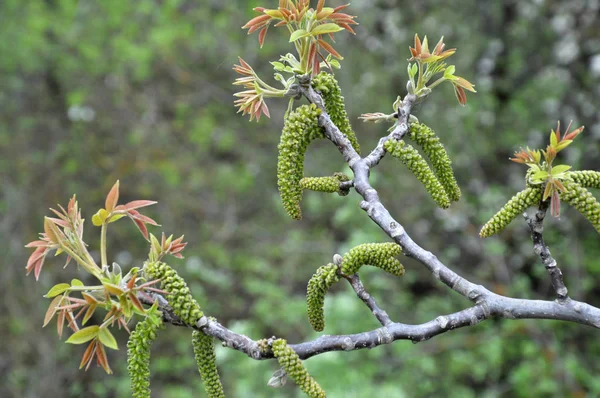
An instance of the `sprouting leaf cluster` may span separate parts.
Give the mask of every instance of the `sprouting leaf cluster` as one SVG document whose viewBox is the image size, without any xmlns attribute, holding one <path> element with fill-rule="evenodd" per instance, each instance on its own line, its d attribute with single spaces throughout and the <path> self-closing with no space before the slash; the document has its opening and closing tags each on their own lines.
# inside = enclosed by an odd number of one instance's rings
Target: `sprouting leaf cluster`
<svg viewBox="0 0 600 398">
<path fill-rule="evenodd" d="M 554 164 L 558 153 L 569 146 L 578 135 L 583 131 L 584 127 L 582 126 L 571 132 L 569 132 L 571 125 L 570 123 L 562 137 L 561 138 L 560 124 L 559 120 L 556 131 L 551 130 L 550 135 L 550 143 L 545 150 L 532 150 L 528 148 L 515 153 L 515 157 L 510 159 L 514 162 L 527 165 L 530 169 L 528 176 L 528 184 L 530 184 L 544 187 L 542 200 L 546 200 L 551 198 L 551 214 L 556 217 L 560 217 L 560 192 L 565 193 L 566 189 L 562 181 L 568 177 L 566 173 L 572 166 L 561 164 Z"/>
<path fill-rule="evenodd" d="M 26 247 L 35 248 L 27 263 L 26 269 L 27 273 L 33 271 L 37 280 L 47 257 L 53 250 L 56 255 L 66 254 L 66 266 L 73 260 L 82 269 L 93 276 L 99 282 L 94 285 L 87 285 L 75 278 L 69 283 L 60 283 L 52 287 L 45 297 L 52 299 L 44 320 L 44 327 L 56 316 L 58 335 L 62 336 L 65 324 L 74 332 L 65 342 L 73 344 L 89 343 L 84 353 L 80 367 L 88 369 L 94 361 L 108 373 L 112 373 L 106 353 L 106 348 L 117 350 L 119 346 L 110 330 L 115 325 L 128 331 L 128 324 L 135 314 L 146 318 L 153 312 L 143 307 L 140 297 L 145 297 L 152 301 L 149 292 L 165 293 L 154 286 L 159 280 L 149 280 L 141 276 L 141 269 L 134 267 L 125 273 L 117 263 L 108 266 L 106 234 L 109 225 L 126 216 L 132 220 L 146 239 L 157 241 L 155 237 L 149 233 L 145 224 L 158 225 L 154 220 L 140 213 L 139 209 L 157 203 L 149 200 L 137 200 L 119 206 L 119 182 L 117 181 L 107 195 L 104 208 L 100 209 L 92 218 L 93 224 L 102 228 L 100 246 L 101 264 L 97 264 L 88 250 L 88 245 L 83 241 L 84 223 L 75 195 L 71 199 L 66 208 L 58 205 L 59 210 L 51 209 L 56 217 L 46 217 L 44 221 L 44 232 L 40 234 L 40 239 L 29 243 Z M 172 254 L 178 257 L 185 246 L 181 238 L 174 240 L 163 235 L 163 243 L 158 255 Z M 102 324 L 85 326 L 99 310 L 105 311 Z"/>
<path fill-rule="evenodd" d="M 467 99 L 465 90 L 473 92 L 476 92 L 474 85 L 464 78 L 455 75 L 455 65 L 447 65 L 446 60 L 456 52 L 456 48 L 445 50 L 445 44 L 442 37 L 431 52 L 426 35 L 421 43 L 418 33 L 414 36 L 414 47 L 410 47 L 410 51 L 412 56 L 408 61 L 413 63 L 408 63 L 409 87 L 409 92 L 415 94 L 420 98 L 428 95 L 434 87 L 446 81 L 450 82 L 453 86 L 458 102 L 462 105 L 466 105 Z M 429 84 L 432 78 L 441 74 L 433 83 Z"/>
<path fill-rule="evenodd" d="M 316 9 L 310 8 L 310 0 L 280 0 L 278 9 L 269 9 L 262 7 L 253 8 L 262 15 L 252 18 L 242 29 L 248 29 L 248 33 L 259 32 L 258 39 L 262 48 L 268 30 L 271 25 L 277 27 L 286 26 L 290 35 L 289 42 L 293 44 L 297 54 L 288 53 L 280 57 L 277 61 L 271 62 L 275 72 L 274 77 L 284 88 L 278 89 L 273 87 L 262 80 L 247 62 L 240 58 L 239 65 L 234 65 L 234 70 L 243 76 L 235 80 L 234 85 L 241 85 L 246 89 L 234 95 L 238 98 L 234 104 L 239 108 L 238 112 L 250 115 L 250 120 L 259 120 L 262 114 L 270 117 L 269 111 L 264 99 L 271 97 L 283 97 L 296 81 L 298 75 L 308 75 L 316 76 L 322 68 L 340 68 L 339 60 L 343 59 L 342 55 L 334 48 L 334 34 L 343 30 L 355 33 L 351 26 L 357 24 L 354 16 L 341 12 L 349 5 L 342 5 L 334 8 L 326 7 L 324 0 L 319 0 Z M 282 73 L 288 73 L 289 77 L 284 77 Z"/>
<path fill-rule="evenodd" d="M 481 229 L 480 236 L 484 238 L 494 235 L 504 229 L 509 223 L 530 206 L 538 205 L 542 202 L 550 200 L 551 215 L 559 218 L 561 200 L 576 208 L 600 233 L 600 203 L 586 188 L 600 188 L 600 172 L 591 170 L 577 171 L 571 171 L 571 166 L 562 164 L 554 164 L 558 153 L 570 145 L 577 136 L 584 130 L 583 125 L 570 133 L 570 123 L 562 137 L 561 135 L 559 121 L 556 131 L 551 130 L 549 144 L 545 150 L 534 150 L 527 148 L 515 153 L 514 162 L 527 165 L 529 168 L 526 174 L 526 188 L 511 198 Z"/>
</svg>

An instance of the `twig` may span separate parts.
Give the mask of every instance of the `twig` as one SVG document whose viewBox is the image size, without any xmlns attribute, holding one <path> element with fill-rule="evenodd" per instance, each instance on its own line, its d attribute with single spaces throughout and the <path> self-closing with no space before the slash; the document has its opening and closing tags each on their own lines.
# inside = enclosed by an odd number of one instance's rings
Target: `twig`
<svg viewBox="0 0 600 398">
<path fill-rule="evenodd" d="M 564 284 L 562 272 L 558 266 L 556 261 L 552 256 L 548 246 L 545 243 L 543 237 L 543 223 L 549 207 L 549 201 L 547 200 L 541 202 L 537 212 L 533 218 L 529 217 L 526 212 L 523 215 L 526 220 L 530 230 L 534 251 L 541 258 L 542 262 L 550 275 L 553 288 L 557 295 L 557 299 L 561 301 L 568 299 L 568 290 Z"/>
<path fill-rule="evenodd" d="M 367 292 L 357 273 L 353 275 L 346 278 L 351 285 L 354 290 L 359 298 L 366 304 L 373 314 L 382 325 L 383 326 L 387 326 L 393 323 L 390 318 L 386 311 L 382 310 L 378 305 L 375 299 Z"/>
</svg>

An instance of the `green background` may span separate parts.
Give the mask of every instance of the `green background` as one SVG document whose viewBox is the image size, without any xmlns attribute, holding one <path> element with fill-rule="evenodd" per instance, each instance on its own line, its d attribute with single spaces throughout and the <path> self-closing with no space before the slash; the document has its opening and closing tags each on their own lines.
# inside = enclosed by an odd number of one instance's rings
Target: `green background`
<svg viewBox="0 0 600 398">
<path fill-rule="evenodd" d="M 77 370 L 83 348 L 59 342 L 54 327 L 41 328 L 48 301 L 41 296 L 54 284 L 84 275 L 73 266 L 61 270 L 62 260 L 48 259 L 38 283 L 23 271 L 29 251 L 22 246 L 36 237 L 48 208 L 76 194 L 89 221 L 113 183 L 120 178 L 122 200 L 154 199 L 160 202 L 145 213 L 161 222 L 163 231 L 187 236 L 186 259 L 171 262 L 186 278 L 202 307 L 229 328 L 257 339 L 277 334 L 293 343 L 315 338 L 305 315 L 305 285 L 315 269 L 356 244 L 387 239 L 359 208 L 359 197 L 307 193 L 303 202 L 304 220 L 295 223 L 284 214 L 276 188 L 277 147 L 286 101 L 269 101 L 272 118 L 251 124 L 232 107 L 235 73 L 230 69 L 240 55 L 270 82 L 270 62 L 289 50 L 285 31 L 270 30 L 264 48 L 259 52 L 256 38 L 238 28 L 255 15 L 253 6 L 276 7 L 277 1 L 169 0 L 51 0 L 43 1 L 3 0 L 0 4 L 0 292 L 0 397 L 127 397 L 126 332 L 117 333 L 121 351 L 108 353 L 115 374 L 107 377 L 101 369 Z M 387 157 L 371 175 L 385 205 L 417 241 L 462 275 L 499 293 L 526 298 L 553 299 L 549 276 L 532 250 L 525 223 L 517 220 L 498 237 L 480 240 L 478 228 L 523 185 L 525 168 L 507 160 L 520 146 L 543 147 L 557 120 L 587 125 L 584 133 L 560 158 L 578 169 L 600 169 L 599 79 L 600 72 L 598 4 L 591 1 L 356 1 L 348 11 L 358 15 L 357 37 L 340 32 L 337 49 L 346 57 L 337 75 L 362 147 L 368 151 L 385 132 L 387 126 L 361 124 L 356 118 L 364 112 L 389 112 L 397 94 L 404 94 L 408 49 L 415 31 L 435 42 L 443 34 L 448 47 L 460 49 L 452 59 L 459 74 L 476 84 L 477 92 L 463 109 L 456 102 L 450 86 L 443 84 L 414 114 L 438 132 L 452 159 L 464 197 L 448 211 L 439 210 L 407 169 Z M 329 353 L 307 361 L 308 369 L 332 397 L 569 397 L 600 396 L 600 332 L 584 326 L 552 321 L 492 320 L 415 345 L 404 340 L 368 351 Z M 363 271 L 363 282 L 396 322 L 419 323 L 467 307 L 471 303 L 440 284 L 420 265 L 406 258 L 407 273 L 401 280 L 369 268 Z M 561 220 L 548 220 L 545 237 L 563 271 L 572 297 L 600 306 L 600 237 L 584 218 L 564 205 Z M 182 398 L 204 396 L 191 351 L 190 332 L 172 326 L 162 333 L 153 348 L 152 379 L 153 396 Z M 265 386 L 276 366 L 274 361 L 255 362 L 238 352 L 218 347 L 218 363 L 227 394 L 232 397 L 300 397 L 292 382 L 278 391 Z M 340 283 L 326 299 L 326 334 L 358 333 L 379 326 L 347 284 Z M 109 257 L 127 269 L 144 261 L 148 246 L 131 223 L 122 220 L 109 231 Z M 306 175 L 327 175 L 346 168 L 336 149 L 326 141 L 313 143 L 307 156 Z M 85 238 L 96 257 L 100 232 L 89 223 Z"/>
</svg>

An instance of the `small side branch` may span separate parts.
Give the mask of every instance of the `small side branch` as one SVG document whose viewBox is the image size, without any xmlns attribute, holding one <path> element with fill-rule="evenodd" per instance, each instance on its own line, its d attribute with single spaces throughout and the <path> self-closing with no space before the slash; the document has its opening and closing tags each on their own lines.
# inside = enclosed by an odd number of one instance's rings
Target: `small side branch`
<svg viewBox="0 0 600 398">
<path fill-rule="evenodd" d="M 358 275 L 356 274 L 349 277 L 345 277 L 351 285 L 354 290 L 359 298 L 366 304 L 373 314 L 382 325 L 383 326 L 387 326 L 393 323 L 390 318 L 386 311 L 382 310 L 378 305 L 375 299 L 367 292 Z"/>
<path fill-rule="evenodd" d="M 552 284 L 558 300 L 563 301 L 568 299 L 568 291 L 564 283 L 562 273 L 555 260 L 552 256 L 548 246 L 545 243 L 543 237 L 543 223 L 549 207 L 549 201 L 546 200 L 541 203 L 538 210 L 533 218 L 524 213 L 524 216 L 530 229 L 531 236 L 533 243 L 534 252 L 539 255 L 545 267 L 550 275 Z"/>
</svg>

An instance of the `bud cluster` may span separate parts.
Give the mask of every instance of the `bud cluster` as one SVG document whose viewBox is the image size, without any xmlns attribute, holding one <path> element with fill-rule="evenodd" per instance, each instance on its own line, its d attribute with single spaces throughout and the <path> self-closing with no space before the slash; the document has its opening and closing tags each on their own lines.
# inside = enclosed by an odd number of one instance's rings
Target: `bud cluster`
<svg viewBox="0 0 600 398">
<path fill-rule="evenodd" d="M 318 331 L 322 331 L 325 325 L 323 308 L 326 293 L 333 284 L 339 281 L 338 270 L 338 266 L 332 263 L 330 263 L 319 268 L 309 281 L 307 289 L 307 309 L 309 321 L 314 330 Z"/>
<path fill-rule="evenodd" d="M 144 266 L 144 271 L 149 279 L 161 279 L 161 288 L 169 293 L 166 298 L 176 314 L 184 322 L 189 325 L 194 325 L 204 315 L 197 301 L 193 298 L 187 285 L 184 279 L 180 277 L 174 269 L 165 263 L 161 262 L 149 262 Z"/>
<path fill-rule="evenodd" d="M 360 154 L 360 146 L 354 131 L 353 131 L 348 118 L 343 97 L 338 83 L 333 75 L 325 72 L 321 72 L 315 77 L 313 79 L 311 83 L 314 89 L 320 91 L 324 100 L 326 110 L 332 121 L 339 129 L 343 133 L 347 136 L 355 150 Z"/>
<path fill-rule="evenodd" d="M 457 184 L 451 164 L 451 161 L 443 145 L 433 130 L 421 122 L 421 124 L 410 124 L 409 137 L 419 145 L 427 156 L 432 166 L 434 173 L 446 192 L 451 202 L 455 202 L 459 200 L 461 195 L 461 191 Z"/>
<path fill-rule="evenodd" d="M 294 219 L 298 220 L 302 218 L 302 214 L 300 204 L 302 197 L 302 189 L 300 181 L 304 173 L 304 165 L 305 153 L 309 144 L 315 139 L 324 137 L 323 131 L 318 124 L 318 116 L 322 113 L 314 104 L 301 106 L 291 112 L 286 119 L 278 148 L 279 152 L 278 161 L 278 186 L 283 205 L 287 213 Z"/>
<path fill-rule="evenodd" d="M 542 186 L 534 186 L 521 191 L 512 197 L 482 228 L 479 235 L 483 238 L 489 237 L 500 232 L 514 219 L 525 211 L 529 207 L 540 203 L 542 196 Z"/>
<path fill-rule="evenodd" d="M 210 398 L 220 398 L 225 397 L 223 389 L 217 369 L 216 364 L 216 354 L 212 337 L 198 331 L 193 331 L 192 344 L 199 372 L 203 381 L 205 390 Z"/>
<path fill-rule="evenodd" d="M 132 396 L 134 398 L 150 398 L 151 394 L 150 385 L 150 354 L 151 346 L 157 335 L 158 328 L 162 326 L 162 319 L 148 316 L 142 321 L 138 322 L 135 329 L 131 334 L 127 343 L 128 351 L 128 371 L 130 376 Z"/>
<path fill-rule="evenodd" d="M 400 246 L 395 243 L 369 243 L 356 246 L 343 256 L 341 267 L 342 274 L 347 275 L 352 275 L 359 271 L 360 267 L 364 265 L 371 265 L 379 268 L 387 272 L 397 276 L 402 276 L 404 273 L 404 268 L 400 262 L 394 258 L 402 252 Z"/>
<path fill-rule="evenodd" d="M 415 176 L 423 185 L 428 193 L 438 205 L 440 207 L 446 209 L 451 205 L 446 191 L 425 160 L 418 152 L 415 148 L 403 141 L 397 141 L 391 138 L 385 142 L 384 147 L 390 154 L 402 162 Z"/>
<path fill-rule="evenodd" d="M 286 372 L 300 388 L 305 393 L 312 398 L 325 398 L 326 396 L 324 391 L 320 386 L 310 375 L 296 352 L 287 345 L 287 341 L 283 339 L 278 339 L 273 342 L 272 350 L 275 356 L 278 359 L 279 363 Z"/>
</svg>

